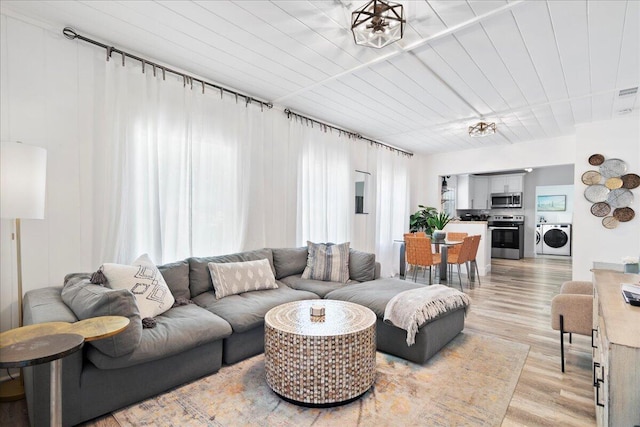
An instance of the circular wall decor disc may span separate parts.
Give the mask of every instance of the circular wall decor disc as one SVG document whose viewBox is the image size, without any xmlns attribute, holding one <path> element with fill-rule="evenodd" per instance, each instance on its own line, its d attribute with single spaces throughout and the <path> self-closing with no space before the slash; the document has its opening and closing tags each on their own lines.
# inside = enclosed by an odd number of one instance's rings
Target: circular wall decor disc
<svg viewBox="0 0 640 427">
<path fill-rule="evenodd" d="M 600 154 L 594 154 L 590 156 L 588 160 L 589 164 L 596 166 L 601 165 L 604 161 L 604 156 Z"/>
<path fill-rule="evenodd" d="M 617 189 L 622 187 L 623 183 L 622 179 L 618 177 L 611 177 L 613 178 L 608 178 L 605 182 L 605 186 L 610 189 Z"/>
<path fill-rule="evenodd" d="M 623 207 L 625 208 L 618 208 L 614 210 L 613 215 L 618 221 L 622 222 L 626 222 L 630 221 L 634 218 L 635 214 L 634 210 L 633 209 L 628 207 Z"/>
<path fill-rule="evenodd" d="M 632 173 L 630 174 L 626 174 L 621 176 L 622 183 L 623 181 L 622 187 L 628 189 L 632 189 L 637 188 L 640 184 L 640 177 L 636 174 Z"/>
<path fill-rule="evenodd" d="M 614 158 L 605 161 L 601 164 L 599 168 L 600 172 L 604 177 L 608 178 L 615 177 L 619 177 L 624 174 L 627 170 L 627 164 L 623 160 Z"/>
<path fill-rule="evenodd" d="M 618 219 L 612 216 L 608 216 L 602 219 L 602 224 L 605 228 L 609 229 L 613 229 L 617 227 L 619 223 Z"/>
<path fill-rule="evenodd" d="M 633 194 L 630 190 L 621 188 L 612 190 L 608 193 L 606 200 L 609 205 L 614 208 L 620 208 L 629 206 L 634 200 Z"/>
<path fill-rule="evenodd" d="M 603 202 L 607 201 L 607 197 L 610 191 L 608 188 L 603 185 L 598 184 L 596 185 L 591 185 L 586 188 L 584 194 L 586 199 L 592 203 Z"/>
<path fill-rule="evenodd" d="M 611 207 L 605 202 L 597 202 L 599 203 L 594 203 L 591 208 L 591 212 L 594 216 L 599 217 L 604 217 L 608 215 L 611 211 Z"/>
<path fill-rule="evenodd" d="M 583 183 L 587 185 L 591 185 L 600 184 L 601 180 L 602 180 L 602 176 L 598 171 L 590 170 L 588 171 L 587 171 L 583 174 L 581 179 Z"/>
</svg>

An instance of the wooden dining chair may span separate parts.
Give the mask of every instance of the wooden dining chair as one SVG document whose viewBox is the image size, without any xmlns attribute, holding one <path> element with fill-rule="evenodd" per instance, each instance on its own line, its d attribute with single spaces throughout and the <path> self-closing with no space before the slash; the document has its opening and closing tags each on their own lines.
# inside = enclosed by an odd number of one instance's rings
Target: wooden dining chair
<svg viewBox="0 0 640 427">
<path fill-rule="evenodd" d="M 450 241 L 462 241 L 469 234 L 465 232 L 447 232 L 447 236 L 446 239 Z M 461 245 L 456 245 L 448 247 L 448 256 L 454 255 L 458 255 L 461 249 Z M 452 273 L 452 267 L 450 263 L 448 267 L 449 269 L 449 277 Z"/>
<path fill-rule="evenodd" d="M 409 237 L 405 239 L 406 243 L 406 251 L 408 263 L 413 266 L 413 272 L 414 282 L 417 282 L 417 276 L 418 268 L 429 269 L 429 284 L 432 283 L 432 266 L 440 266 L 441 258 L 440 254 L 434 254 L 432 248 L 431 239 L 427 237 Z"/>
<path fill-rule="evenodd" d="M 469 258 L 467 271 L 470 272 L 470 268 L 475 268 L 476 272 L 476 276 L 478 281 L 478 285 L 481 286 L 480 275 L 479 270 L 476 259 L 479 248 L 479 246 L 481 239 L 481 235 L 474 235 L 473 245 L 471 251 Z"/>
<path fill-rule="evenodd" d="M 403 238 L 404 238 L 405 246 L 405 278 L 406 280 L 407 272 L 409 272 L 411 263 L 408 260 L 407 243 L 406 239 L 409 237 L 427 237 L 426 233 L 423 231 L 420 231 L 416 232 L 404 233 Z"/>
<path fill-rule="evenodd" d="M 472 249 L 473 245 L 474 236 L 469 236 L 464 238 L 458 254 L 451 255 L 448 253 L 447 261 L 448 265 L 456 265 L 458 270 L 459 284 L 462 292 L 461 272 L 460 267 L 461 264 L 466 264 L 470 259 Z M 467 268 L 468 279 L 469 277 L 469 268 Z M 470 288 L 470 279 L 468 282 Z"/>
</svg>

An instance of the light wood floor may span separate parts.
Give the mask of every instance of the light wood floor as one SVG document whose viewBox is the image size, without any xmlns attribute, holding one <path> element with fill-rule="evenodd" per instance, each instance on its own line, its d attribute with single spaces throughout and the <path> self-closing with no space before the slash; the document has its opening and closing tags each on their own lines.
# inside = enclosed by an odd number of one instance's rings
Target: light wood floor
<svg viewBox="0 0 640 427">
<path fill-rule="evenodd" d="M 482 278 L 482 285 L 469 290 L 463 277 L 464 289 L 472 298 L 472 307 L 466 320 L 465 329 L 481 333 L 490 334 L 530 345 L 530 351 L 502 426 L 595 426 L 595 414 L 591 381 L 591 355 L 590 338 L 574 335 L 572 344 L 566 346 L 566 371 L 563 375 L 560 370 L 559 343 L 558 333 L 550 328 L 550 300 L 559 290 L 561 283 L 571 278 L 571 259 L 557 257 L 553 258 L 529 258 L 521 260 L 492 260 L 492 273 Z M 0 426 L 28 426 L 24 400 L 17 402 L 0 404 Z M 84 426 L 115 427 L 120 426 L 110 415 L 84 424 Z M 455 283 L 457 287 L 457 274 L 454 273 Z"/>
</svg>

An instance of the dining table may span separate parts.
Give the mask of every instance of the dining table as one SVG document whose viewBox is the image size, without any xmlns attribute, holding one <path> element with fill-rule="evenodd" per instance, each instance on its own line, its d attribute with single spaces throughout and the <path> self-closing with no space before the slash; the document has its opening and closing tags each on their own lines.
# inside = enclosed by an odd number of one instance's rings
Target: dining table
<svg viewBox="0 0 640 427">
<path fill-rule="evenodd" d="M 448 249 L 454 246 L 461 245 L 464 241 L 454 240 L 450 240 L 446 239 L 432 239 L 432 244 L 435 249 L 435 253 L 441 253 L 441 262 L 440 266 L 439 271 L 440 284 L 446 284 L 448 279 L 447 277 L 448 265 Z"/>
<path fill-rule="evenodd" d="M 441 262 L 439 270 L 439 278 L 441 284 L 446 284 L 448 279 L 447 274 L 448 252 L 448 248 L 454 246 L 462 244 L 464 241 L 456 240 L 451 240 L 444 238 L 446 239 L 432 239 L 432 244 L 434 248 L 434 253 L 441 253 Z M 400 250 L 400 266 L 399 271 L 400 278 L 405 278 L 406 270 L 405 244 L 404 240 L 396 239 L 395 242 L 401 243 Z"/>
</svg>

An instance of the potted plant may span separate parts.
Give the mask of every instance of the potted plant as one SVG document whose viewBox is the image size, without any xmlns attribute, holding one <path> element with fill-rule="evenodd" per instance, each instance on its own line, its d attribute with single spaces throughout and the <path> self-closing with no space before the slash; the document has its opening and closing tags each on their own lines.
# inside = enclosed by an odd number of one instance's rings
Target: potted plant
<svg viewBox="0 0 640 427">
<path fill-rule="evenodd" d="M 433 229 L 432 236 L 434 240 L 443 240 L 446 236 L 446 232 L 442 231 L 447 224 L 451 221 L 451 217 L 445 212 L 439 212 L 428 218 L 428 222 L 429 226 Z"/>
<path fill-rule="evenodd" d="M 433 207 L 427 207 L 422 205 L 418 205 L 420 209 L 413 214 L 410 215 L 410 232 L 414 233 L 420 231 L 424 231 L 428 234 L 431 234 L 432 227 L 429 223 L 429 218 L 430 218 L 437 214 L 437 209 Z"/>
</svg>

